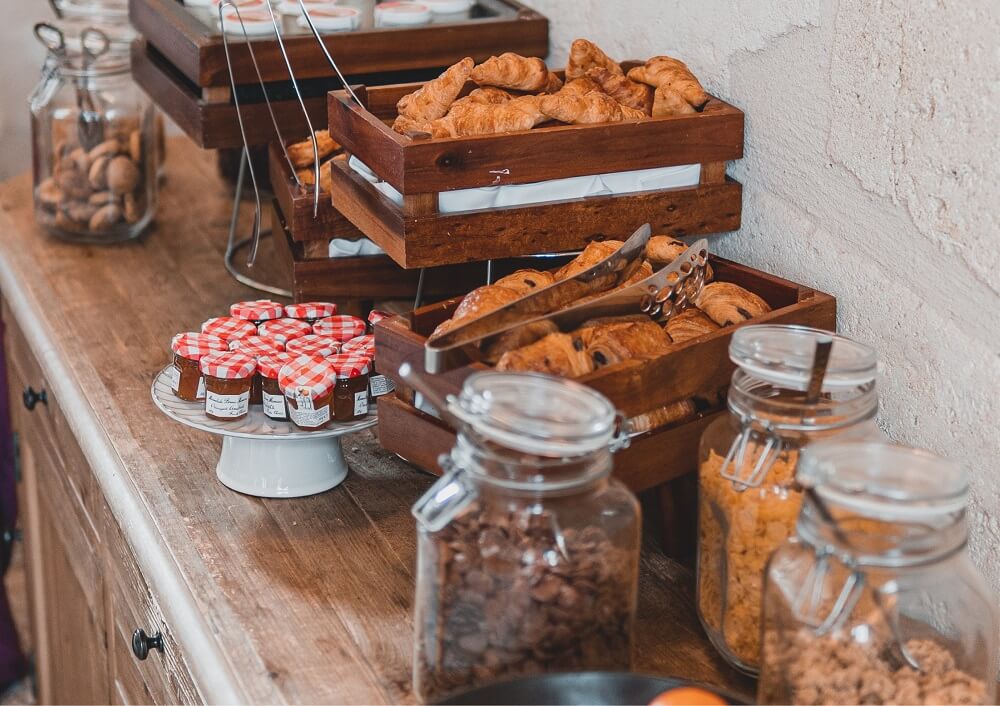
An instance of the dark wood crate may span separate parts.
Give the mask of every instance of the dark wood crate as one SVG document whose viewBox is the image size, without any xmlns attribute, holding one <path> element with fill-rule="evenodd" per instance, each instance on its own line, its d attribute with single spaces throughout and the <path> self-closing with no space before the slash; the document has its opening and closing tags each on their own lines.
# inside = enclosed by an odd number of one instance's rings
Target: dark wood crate
<svg viewBox="0 0 1000 706">
<path fill-rule="evenodd" d="M 333 207 L 329 192 L 321 192 L 317 210 L 314 215 L 314 195 L 311 188 L 297 184 L 280 145 L 276 141 L 269 144 L 268 161 L 271 185 L 283 219 L 284 226 L 293 242 L 311 241 L 322 241 L 326 244 L 332 237 L 340 237 L 352 239 L 364 236 L 354 226 Z M 330 169 L 330 165 L 325 165 L 320 168 Z"/>
</svg>

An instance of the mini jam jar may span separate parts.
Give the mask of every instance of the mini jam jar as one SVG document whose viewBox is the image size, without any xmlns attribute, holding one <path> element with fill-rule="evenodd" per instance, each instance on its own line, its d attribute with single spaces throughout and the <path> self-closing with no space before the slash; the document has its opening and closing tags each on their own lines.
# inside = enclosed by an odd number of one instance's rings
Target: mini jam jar
<svg viewBox="0 0 1000 706">
<path fill-rule="evenodd" d="M 257 300 L 234 303 L 230 306 L 230 316 L 249 321 L 256 326 L 265 321 L 282 318 L 284 310 L 284 306 L 280 303 L 269 300 Z"/>
<path fill-rule="evenodd" d="M 263 322 L 259 327 L 258 331 L 261 336 L 270 337 L 276 339 L 283 345 L 287 345 L 288 341 L 308 334 L 313 333 L 312 328 L 308 323 L 300 320 L 285 317 Z"/>
<path fill-rule="evenodd" d="M 175 395 L 185 401 L 194 402 L 205 398 L 205 387 L 199 365 L 201 359 L 208 355 L 226 350 L 226 343 L 217 336 L 193 332 L 176 334 L 170 343 L 173 356 L 173 366 L 168 372 Z"/>
<path fill-rule="evenodd" d="M 364 320 L 350 315 L 336 315 L 317 320 L 312 328 L 312 332 L 317 335 L 329 337 L 345 343 L 366 333 L 366 324 Z"/>
<path fill-rule="evenodd" d="M 339 422 L 347 422 L 359 420 L 368 415 L 369 399 L 369 385 L 371 361 L 367 356 L 357 354 L 343 353 L 325 359 L 333 367 L 336 374 L 336 384 L 333 396 L 334 419 Z"/>
<path fill-rule="evenodd" d="M 200 370 L 205 379 L 205 413 L 208 418 L 218 421 L 235 421 L 245 418 L 249 411 L 252 385 L 257 366 L 256 361 L 251 357 L 240 351 L 226 351 L 203 357 L 200 362 Z"/>
<path fill-rule="evenodd" d="M 375 325 L 379 322 L 393 317 L 393 314 L 383 311 L 373 309 L 369 314 L 367 318 L 367 321 L 369 325 L 369 332 L 374 333 Z"/>
<path fill-rule="evenodd" d="M 257 361 L 263 356 L 282 351 L 274 339 L 257 336 L 245 338 L 233 342 L 233 350 L 237 350 Z M 259 371 L 254 374 L 250 401 L 251 405 L 262 405 L 262 380 Z"/>
<path fill-rule="evenodd" d="M 257 360 L 258 370 L 258 376 L 261 380 L 262 402 L 264 414 L 272 420 L 283 421 L 288 420 L 288 411 L 285 397 L 280 388 L 279 381 L 279 375 L 282 368 L 294 362 L 297 356 L 284 352 L 274 352 L 262 356 Z"/>
<path fill-rule="evenodd" d="M 377 398 L 395 391 L 394 381 L 386 375 L 378 373 L 376 368 L 375 339 L 373 333 L 350 340 L 342 346 L 341 352 L 356 355 L 362 355 L 368 357 L 371 362 L 371 367 L 369 379 L 369 393 L 371 398 Z"/>
<path fill-rule="evenodd" d="M 285 397 L 289 416 L 294 424 L 304 431 L 316 431 L 324 429 L 333 416 L 333 395 L 336 382 L 336 368 L 326 360 L 305 356 L 297 356 L 295 360 L 280 369 L 278 378 L 279 388 Z"/>
<path fill-rule="evenodd" d="M 314 334 L 310 334 L 289 341 L 287 345 L 286 350 L 290 353 L 301 356 L 308 356 L 320 358 L 326 358 L 340 352 L 341 347 L 341 343 L 331 338 Z"/>
<path fill-rule="evenodd" d="M 305 321 L 311 325 L 320 319 L 332 316 L 337 314 L 338 309 L 336 303 L 326 302 L 308 302 L 288 305 L 284 309 L 284 316 L 288 318 L 297 319 Z"/>
<path fill-rule="evenodd" d="M 248 321 L 233 317 L 217 317 L 206 320 L 201 326 L 201 332 L 211 334 L 220 337 L 231 347 L 233 341 L 258 334 L 257 326 Z"/>
</svg>

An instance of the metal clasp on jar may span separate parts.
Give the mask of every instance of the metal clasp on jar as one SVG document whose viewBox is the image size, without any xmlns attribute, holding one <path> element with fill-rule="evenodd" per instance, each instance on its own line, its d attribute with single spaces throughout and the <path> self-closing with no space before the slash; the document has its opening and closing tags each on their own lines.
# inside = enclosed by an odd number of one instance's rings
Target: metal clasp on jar
<svg viewBox="0 0 1000 706">
<path fill-rule="evenodd" d="M 442 475 L 414 505 L 411 512 L 420 525 L 430 532 L 438 532 L 446 526 L 477 497 L 477 491 L 465 472 L 455 464 L 451 454 L 442 454 L 437 461 L 442 469 Z"/>
<path fill-rule="evenodd" d="M 842 557 L 838 558 L 850 572 L 841 587 L 826 617 L 820 615 L 819 610 L 824 601 L 824 596 L 830 595 L 827 590 L 827 582 L 830 575 L 830 561 L 836 556 L 828 551 L 819 551 L 816 555 L 816 561 L 792 603 L 792 609 L 798 618 L 818 636 L 828 634 L 838 628 L 846 616 L 850 616 L 864 592 L 866 581 L 866 574 L 855 566 L 853 562 Z"/>
<path fill-rule="evenodd" d="M 720 468 L 720 473 L 723 478 L 732 482 L 734 487 L 740 493 L 747 489 L 759 487 L 785 448 L 785 443 L 773 430 L 772 426 L 766 422 L 758 423 L 762 430 L 756 430 L 752 422 L 745 420 L 739 434 L 734 440 Z M 749 473 L 740 473 L 751 464 L 747 457 L 749 444 L 757 436 L 757 445 L 761 450 Z M 734 470 L 730 471 L 730 465 Z"/>
</svg>

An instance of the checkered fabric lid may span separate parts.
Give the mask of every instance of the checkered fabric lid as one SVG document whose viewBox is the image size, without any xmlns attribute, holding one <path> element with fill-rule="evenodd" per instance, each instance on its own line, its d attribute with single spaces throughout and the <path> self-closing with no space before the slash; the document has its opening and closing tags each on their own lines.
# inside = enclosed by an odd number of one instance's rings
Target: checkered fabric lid
<svg viewBox="0 0 1000 706">
<path fill-rule="evenodd" d="M 326 358 L 327 362 L 331 364 L 334 368 L 338 379 L 348 379 L 370 373 L 371 364 L 371 360 L 368 356 L 356 353 L 343 353 Z"/>
<path fill-rule="evenodd" d="M 314 320 L 335 315 L 337 312 L 337 304 L 328 302 L 308 302 L 289 305 L 284 308 L 285 316 L 292 318 Z"/>
<path fill-rule="evenodd" d="M 285 345 L 290 340 L 308 334 L 312 332 L 310 325 L 303 321 L 289 318 L 282 318 L 263 322 L 259 326 L 259 335 L 273 337 Z"/>
<path fill-rule="evenodd" d="M 242 350 L 247 347 L 254 347 L 274 350 L 283 351 L 285 347 L 284 342 L 272 336 L 265 336 L 256 335 L 234 340 L 229 343 L 230 350 Z"/>
<path fill-rule="evenodd" d="M 262 356 L 272 353 L 281 351 L 281 347 L 274 343 L 272 339 L 266 339 L 250 342 L 249 339 L 241 339 L 239 346 L 232 348 L 253 358 L 258 359 Z M 252 337 L 256 339 L 261 337 Z"/>
<path fill-rule="evenodd" d="M 372 310 L 369 314 L 367 318 L 369 324 L 373 326 L 380 321 L 385 319 L 390 318 L 394 315 L 387 312 L 376 310 Z"/>
<path fill-rule="evenodd" d="M 289 341 L 287 345 L 287 352 L 299 355 L 307 355 L 316 357 L 325 358 L 339 352 L 341 348 L 340 342 L 328 337 L 310 334 Z"/>
<path fill-rule="evenodd" d="M 203 375 L 226 379 L 242 379 L 252 376 L 256 370 L 256 360 L 241 351 L 224 351 L 203 357 L 200 362 L 200 370 Z"/>
<path fill-rule="evenodd" d="M 175 334 L 171 342 L 171 349 L 173 353 L 189 360 L 197 361 L 209 354 L 226 350 L 226 343 L 222 339 L 215 335 L 193 332 Z"/>
<path fill-rule="evenodd" d="M 228 342 L 236 339 L 243 338 L 257 334 L 257 327 L 249 321 L 233 317 L 217 317 L 205 321 L 201 326 L 201 332 L 206 333 L 213 334 Z"/>
<path fill-rule="evenodd" d="M 338 341 L 345 342 L 362 335 L 366 332 L 366 325 L 364 321 L 356 317 L 348 315 L 335 315 L 316 321 L 313 327 L 313 333 L 318 335 L 331 337 Z"/>
<path fill-rule="evenodd" d="M 252 301 L 241 302 L 232 304 L 230 308 L 230 312 L 231 316 L 250 321 L 261 321 L 281 318 L 284 311 L 284 305 L 270 300 L 256 300 Z"/>
<path fill-rule="evenodd" d="M 278 378 L 279 386 L 286 397 L 303 396 L 316 400 L 330 393 L 336 383 L 336 369 L 327 360 L 308 356 L 298 356 L 295 360 L 280 369 Z"/>
<path fill-rule="evenodd" d="M 375 353 L 375 336 L 369 333 L 368 335 L 360 336 L 345 343 L 341 349 L 341 353 L 355 353 L 364 355 L 373 358 Z"/>
<path fill-rule="evenodd" d="M 264 377 L 275 380 L 278 379 L 280 370 L 285 366 L 295 361 L 298 356 L 282 351 L 278 352 L 273 352 L 263 355 L 257 359 L 258 372 Z"/>
</svg>

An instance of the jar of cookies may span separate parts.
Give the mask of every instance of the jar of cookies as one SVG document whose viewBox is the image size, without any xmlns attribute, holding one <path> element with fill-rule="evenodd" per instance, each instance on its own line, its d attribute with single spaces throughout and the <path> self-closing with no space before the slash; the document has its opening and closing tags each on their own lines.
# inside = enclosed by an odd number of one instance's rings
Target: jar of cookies
<svg viewBox="0 0 1000 706">
<path fill-rule="evenodd" d="M 731 664 L 753 675 L 759 669 L 761 588 L 767 560 L 773 551 L 792 534 L 802 499 L 794 477 L 800 450 L 813 441 L 832 437 L 865 438 L 880 436 L 874 420 L 878 407 L 876 387 L 877 358 L 871 348 L 831 333 L 802 326 L 746 326 L 735 331 L 730 342 L 730 358 L 736 365 L 728 395 L 729 413 L 712 422 L 702 436 L 699 460 L 697 603 L 700 619 L 711 641 Z M 818 342 L 832 338 L 829 362 L 818 402 L 807 402 L 805 398 Z"/>
<path fill-rule="evenodd" d="M 445 474 L 413 508 L 418 526 L 418 559 L 416 583 L 414 681 L 418 694 L 427 701 L 495 679 L 552 671 L 626 670 L 630 668 L 640 540 L 640 508 L 633 494 L 610 476 L 618 425 L 614 407 L 599 393 L 571 381 L 524 373 L 477 373 L 466 379 L 462 392 L 448 408 L 464 425 L 450 454 L 440 458 Z"/>
<path fill-rule="evenodd" d="M 30 100 L 33 141 L 33 179 L 36 220 L 53 235 L 76 242 L 113 243 L 137 237 L 152 220 L 156 206 L 156 177 L 155 112 L 150 99 L 131 80 L 129 52 L 116 49 L 103 31 L 89 27 L 72 43 L 55 26 L 42 24 L 35 31 L 51 50 L 42 79 Z"/>
<path fill-rule="evenodd" d="M 967 511 L 969 486 L 961 466 L 923 451 L 876 442 L 833 442 L 816 443 L 803 451 L 797 475 L 805 493 L 794 537 L 781 545 L 770 560 L 764 586 L 762 667 L 757 703 L 772 704 L 982 704 L 997 703 L 998 601 L 969 557 Z"/>
</svg>

